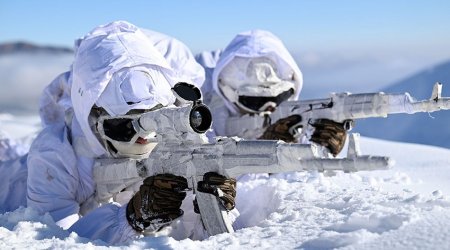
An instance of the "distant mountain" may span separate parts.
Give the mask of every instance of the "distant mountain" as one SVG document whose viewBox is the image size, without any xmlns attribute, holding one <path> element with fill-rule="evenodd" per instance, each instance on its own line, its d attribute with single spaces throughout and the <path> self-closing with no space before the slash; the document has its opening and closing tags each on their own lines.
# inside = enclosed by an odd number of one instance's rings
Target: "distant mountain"
<svg viewBox="0 0 450 250">
<path fill-rule="evenodd" d="M 25 42 L 19 41 L 21 42 L 16 42 L 6 43 L 0 44 L 0 55 L 6 54 L 17 53 L 27 52 L 29 53 L 40 52 L 61 53 L 73 53 L 73 50 L 69 48 L 64 47 L 48 46 L 42 46 L 27 42 Z"/>
<path fill-rule="evenodd" d="M 411 115 L 403 114 L 393 115 L 385 119 L 381 118 L 375 118 L 367 119 L 356 122 L 355 131 L 360 133 L 365 136 L 374 137 L 384 139 L 408 142 L 426 144 L 450 148 L 450 110 L 431 113 L 419 113 Z M 429 99 L 431 95 L 433 85 L 437 82 L 443 83 L 443 91 L 442 96 L 450 97 L 450 61 L 449 61 L 436 66 L 422 71 L 418 73 L 387 87 L 381 90 L 387 93 L 399 93 L 408 92 L 419 100 Z"/>
</svg>

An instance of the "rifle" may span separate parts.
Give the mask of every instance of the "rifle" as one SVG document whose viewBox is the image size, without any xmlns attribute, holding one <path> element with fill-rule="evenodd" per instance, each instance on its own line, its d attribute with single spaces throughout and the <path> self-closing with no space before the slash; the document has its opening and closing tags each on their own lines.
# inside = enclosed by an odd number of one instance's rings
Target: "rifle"
<svg viewBox="0 0 450 250">
<path fill-rule="evenodd" d="M 201 217 L 206 230 L 211 235 L 227 232 L 233 232 L 233 228 L 228 217 L 228 213 L 217 196 L 207 193 L 197 192 L 197 184 L 206 172 L 215 172 L 228 177 L 235 177 L 250 173 L 276 173 L 311 170 L 323 171 L 330 170 L 340 170 L 346 172 L 369 170 L 386 169 L 394 164 L 388 157 L 376 156 L 361 156 L 357 145 L 357 136 L 351 136 L 347 158 L 322 158 L 318 153 L 314 144 L 285 143 L 281 141 L 243 140 L 236 137 L 231 138 L 223 137 L 216 138 L 216 142 L 210 143 L 204 134 L 210 127 L 212 122 L 212 115 L 207 106 L 201 103 L 198 93 L 181 97 L 182 93 L 177 93 L 177 98 L 183 98 L 181 107 L 169 107 L 146 113 L 133 122 L 135 129 L 138 133 L 143 132 L 156 132 L 158 143 L 148 158 L 143 163 L 146 170 L 146 176 L 167 173 L 185 177 L 196 195 Z M 217 190 L 218 195 L 221 196 L 221 190 Z M 189 89 L 183 88 L 184 93 Z"/>
<path fill-rule="evenodd" d="M 329 98 L 298 101 L 287 101 L 280 104 L 274 112 L 267 112 L 260 115 L 246 115 L 238 117 L 230 117 L 227 121 L 227 129 L 226 134 L 233 135 L 240 135 L 244 133 L 263 133 L 262 129 L 275 122 L 291 115 L 299 115 L 303 120 L 290 128 L 289 132 L 296 137 L 307 136 L 308 126 L 318 119 L 328 119 L 342 123 L 348 131 L 353 127 L 353 120 L 375 117 L 386 117 L 391 114 L 405 113 L 410 114 L 418 112 L 431 112 L 450 109 L 450 97 L 441 97 L 442 89 L 442 84 L 438 82 L 433 87 L 431 98 L 427 100 L 418 101 L 408 93 L 398 94 L 387 94 L 383 92 L 351 94 L 346 92 L 342 93 L 332 93 Z"/>
</svg>

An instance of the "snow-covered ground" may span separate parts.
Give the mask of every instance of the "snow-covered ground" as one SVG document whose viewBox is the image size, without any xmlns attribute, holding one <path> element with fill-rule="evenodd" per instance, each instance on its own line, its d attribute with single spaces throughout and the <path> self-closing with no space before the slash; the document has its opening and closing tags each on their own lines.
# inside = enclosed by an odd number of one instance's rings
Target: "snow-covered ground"
<svg viewBox="0 0 450 250">
<path fill-rule="evenodd" d="M 269 178 L 262 178 L 238 183 L 237 205 L 242 215 L 237 220 L 235 233 L 217 235 L 202 241 L 194 241 L 187 239 L 179 241 L 165 237 L 145 237 L 120 246 L 110 246 L 100 241 L 92 241 L 67 232 L 56 226 L 49 215 L 39 216 L 34 210 L 22 208 L 0 215 L 0 249 L 20 248 L 45 249 L 85 249 L 102 248 L 139 249 L 143 248 L 174 249 L 322 249 L 338 248 L 353 249 L 450 249 L 450 171 L 450 150 L 431 146 L 385 141 L 361 137 L 361 148 L 364 154 L 385 155 L 395 158 L 396 164 L 391 170 L 347 174 L 338 172 L 335 176 L 325 176 L 320 173 L 301 172 L 273 175 Z M 35 123 L 31 121 L 16 121 L 16 126 L 12 125 L 14 120 L 4 115 L 0 120 L 3 125 L 10 121 L 9 134 L 16 134 L 17 129 L 25 133 L 32 133 L 36 131 Z"/>
</svg>

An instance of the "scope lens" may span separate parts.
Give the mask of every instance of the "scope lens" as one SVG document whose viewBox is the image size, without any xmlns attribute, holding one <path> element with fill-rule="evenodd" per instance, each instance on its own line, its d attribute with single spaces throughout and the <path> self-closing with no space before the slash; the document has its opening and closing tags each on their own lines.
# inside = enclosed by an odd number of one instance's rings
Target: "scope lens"
<svg viewBox="0 0 450 250">
<path fill-rule="evenodd" d="M 201 104 L 193 107 L 190 114 L 190 125 L 193 130 L 198 133 L 203 133 L 207 131 L 211 126 L 212 122 L 212 115 L 209 109 L 206 105 Z"/>
<path fill-rule="evenodd" d="M 193 111 L 191 114 L 191 118 L 190 116 L 192 126 L 196 127 L 195 128 L 199 127 L 202 123 L 202 116 L 200 112 L 198 111 Z"/>
</svg>

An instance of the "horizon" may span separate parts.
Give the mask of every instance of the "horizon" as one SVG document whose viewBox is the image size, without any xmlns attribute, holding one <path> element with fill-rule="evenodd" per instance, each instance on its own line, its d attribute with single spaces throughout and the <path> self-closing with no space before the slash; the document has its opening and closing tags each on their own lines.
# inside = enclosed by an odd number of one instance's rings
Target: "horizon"
<svg viewBox="0 0 450 250">
<path fill-rule="evenodd" d="M 73 40 L 84 35 L 97 26 L 118 20 L 126 20 L 142 28 L 151 29 L 174 37 L 185 43 L 195 54 L 205 50 L 214 50 L 224 48 L 238 32 L 257 28 L 269 30 L 281 39 L 296 60 L 303 74 L 304 82 L 303 97 L 315 98 L 327 96 L 329 92 L 347 91 L 352 92 L 375 91 L 425 70 L 450 60 L 450 35 L 447 31 L 450 17 L 447 13 L 450 8 L 450 1 L 394 1 L 361 2 L 356 0 L 334 1 L 295 1 L 283 0 L 275 2 L 263 2 L 252 0 L 241 2 L 234 0 L 223 2 L 200 0 L 190 2 L 179 0 L 151 2 L 145 1 L 122 2 L 97 1 L 57 2 L 46 0 L 36 2 L 18 1 L 0 1 L 0 21 L 6 25 L 0 27 L 0 43 L 19 41 L 29 42 L 41 46 L 61 46 L 72 48 Z M 4 56 L 0 61 L 0 75 L 6 80 L 1 88 L 3 93 L 9 88 L 5 85 L 25 87 L 36 83 L 36 76 L 28 75 L 33 65 L 29 60 L 12 60 L 20 64 L 13 65 L 10 58 Z M 50 68 L 50 62 L 41 62 L 34 67 L 45 65 L 49 76 L 39 75 L 39 86 L 46 86 L 56 75 Z M 57 71 L 67 69 L 70 64 L 69 60 L 58 64 Z M 14 72 L 20 73 L 19 77 L 14 77 Z"/>
</svg>

